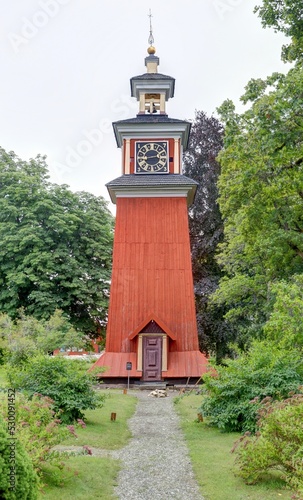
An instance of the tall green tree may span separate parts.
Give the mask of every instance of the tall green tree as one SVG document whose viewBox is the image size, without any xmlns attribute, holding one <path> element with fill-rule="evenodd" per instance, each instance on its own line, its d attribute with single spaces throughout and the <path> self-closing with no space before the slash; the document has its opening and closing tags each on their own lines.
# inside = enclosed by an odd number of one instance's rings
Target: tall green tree
<svg viewBox="0 0 303 500">
<path fill-rule="evenodd" d="M 282 59 L 285 61 L 297 61 L 302 63 L 303 59 L 303 3 L 299 0 L 263 0 L 262 5 L 256 7 L 254 12 L 258 12 L 260 18 L 261 18 L 263 27 L 272 27 L 277 31 L 283 32 L 286 36 L 291 38 L 290 43 L 282 47 Z"/>
<path fill-rule="evenodd" d="M 232 329 L 228 328 L 224 316 L 225 308 L 220 306 L 210 306 L 209 297 L 216 289 L 222 273 L 215 258 L 217 247 L 223 236 L 223 223 L 218 203 L 218 188 L 217 184 L 220 171 L 220 166 L 216 158 L 223 145 L 223 125 L 214 117 L 209 117 L 202 111 L 198 111 L 192 125 L 188 149 L 184 156 L 184 174 L 199 183 L 194 203 L 190 208 L 189 217 L 193 272 L 195 291 L 200 347 L 205 352 L 215 354 L 218 361 L 226 353 L 228 341 L 233 339 Z"/>
<path fill-rule="evenodd" d="M 223 151 L 219 155 L 222 170 L 219 182 L 220 198 L 220 207 L 225 221 L 225 240 L 220 246 L 219 261 L 226 274 L 214 296 L 215 303 L 228 305 L 230 309 L 227 318 L 242 326 L 246 334 L 256 334 L 266 321 L 273 305 L 273 297 L 270 291 L 271 284 L 303 273 L 303 69 L 298 65 L 286 74 L 274 74 L 265 80 L 251 80 L 242 99 L 245 104 L 250 103 L 250 107 L 242 114 L 237 114 L 232 101 L 226 101 L 219 110 L 226 129 Z"/>
<path fill-rule="evenodd" d="M 272 286 L 272 291 L 275 295 L 275 300 L 273 308 L 269 318 L 264 327 L 264 331 L 267 337 L 285 350 L 295 347 L 302 352 L 303 346 L 303 324 L 302 320 L 303 304 L 303 274 L 294 276 L 289 280 L 276 283 Z"/>
<path fill-rule="evenodd" d="M 87 332 L 96 332 L 96 326 L 106 319 L 111 263 L 113 220 L 104 199 L 85 192 L 74 193 L 65 185 L 57 185 L 49 183 L 45 158 L 40 156 L 27 162 L 21 160 L 12 152 L 8 153 L 0 148 L 0 311 L 16 318 L 19 308 L 38 319 L 48 319 L 57 308 L 63 310 L 73 326 Z"/>
</svg>

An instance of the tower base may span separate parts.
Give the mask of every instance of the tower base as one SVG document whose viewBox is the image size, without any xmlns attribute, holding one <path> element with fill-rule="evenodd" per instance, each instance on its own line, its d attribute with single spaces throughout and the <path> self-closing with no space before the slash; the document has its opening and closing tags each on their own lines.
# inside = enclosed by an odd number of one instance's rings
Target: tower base
<svg viewBox="0 0 303 500">
<path fill-rule="evenodd" d="M 101 368 L 99 374 L 96 369 L 98 377 L 108 380 L 111 378 L 116 379 L 124 379 L 128 377 L 138 380 L 143 380 L 143 371 L 137 369 L 137 353 L 129 353 L 104 352 L 94 364 L 91 369 Z M 176 379 L 199 378 L 208 371 L 208 361 L 206 356 L 199 351 L 185 351 L 183 352 L 170 352 L 168 358 L 168 363 L 167 370 L 161 372 L 161 380 Z M 128 363 L 131 363 L 131 370 L 126 369 Z"/>
</svg>

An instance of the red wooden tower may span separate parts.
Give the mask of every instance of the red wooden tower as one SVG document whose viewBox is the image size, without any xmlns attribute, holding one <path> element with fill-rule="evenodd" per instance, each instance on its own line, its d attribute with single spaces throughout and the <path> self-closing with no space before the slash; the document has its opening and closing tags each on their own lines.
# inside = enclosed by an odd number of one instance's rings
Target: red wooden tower
<svg viewBox="0 0 303 500">
<path fill-rule="evenodd" d="M 169 118 L 166 112 L 166 101 L 174 96 L 175 79 L 158 72 L 159 59 L 156 55 L 151 32 L 148 54 L 145 60 L 147 73 L 131 78 L 131 94 L 139 103 L 139 112 L 135 118 L 114 122 L 113 126 L 118 147 L 122 149 L 122 175 L 107 184 L 111 199 L 117 206 L 113 256 L 113 267 L 105 353 L 95 363 L 94 367 L 107 367 L 101 378 L 109 380 L 124 380 L 129 374 L 132 380 L 151 381 L 197 379 L 206 371 L 207 359 L 199 350 L 192 273 L 188 223 L 188 207 L 194 199 L 197 183 L 181 174 L 183 151 L 187 146 L 190 129 L 190 122 Z M 131 363 L 131 371 L 126 370 L 127 363 Z"/>
</svg>

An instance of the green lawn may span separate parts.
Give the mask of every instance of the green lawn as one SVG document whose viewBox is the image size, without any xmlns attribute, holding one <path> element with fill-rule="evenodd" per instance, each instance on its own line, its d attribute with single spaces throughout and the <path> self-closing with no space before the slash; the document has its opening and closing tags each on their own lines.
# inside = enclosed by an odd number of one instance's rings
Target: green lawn
<svg viewBox="0 0 303 500">
<path fill-rule="evenodd" d="M 119 461 L 109 458 L 98 457 L 87 455 L 73 456 L 66 460 L 66 467 L 61 473 L 55 472 L 49 468 L 45 470 L 42 480 L 45 485 L 39 496 L 39 500 L 91 500 L 95 499 L 112 500 L 116 498 L 113 492 L 120 466 Z M 85 445 L 110 450 L 117 449 L 125 446 L 131 436 L 127 422 L 135 410 L 137 399 L 129 393 L 123 395 L 122 390 L 105 390 L 101 392 L 106 394 L 104 407 L 94 410 L 87 410 L 85 414 L 86 428 L 76 428 L 77 438 L 71 437 L 60 444 L 64 445 L 80 446 Z M 0 366 L 0 387 L 4 387 L 6 383 L 6 367 Z M 112 412 L 116 413 L 116 421 L 111 421 L 110 417 Z"/>
<path fill-rule="evenodd" d="M 80 455 L 68 459 L 67 464 L 70 470 L 67 474 L 67 479 L 63 479 L 63 486 L 60 478 L 56 481 L 50 481 L 46 475 L 43 479 L 47 484 L 40 499 L 51 500 L 88 500 L 99 499 L 110 500 L 115 498 L 113 490 L 120 467 L 119 462 L 110 458 L 105 458 Z M 125 446 L 131 435 L 127 425 L 127 420 L 131 417 L 135 410 L 137 399 L 129 394 L 125 395 L 118 391 L 107 391 L 105 405 L 99 409 L 85 411 L 87 428 L 80 428 L 76 430 L 78 439 L 71 437 L 60 444 L 65 445 L 71 445 L 80 446 L 85 445 L 110 450 Z M 117 414 L 116 421 L 111 421 L 110 416 L 113 411 Z"/>
<path fill-rule="evenodd" d="M 189 449 L 195 475 L 200 487 L 201 492 L 206 500 L 274 500 L 272 499 L 290 500 L 292 495 L 290 491 L 285 489 L 284 484 L 276 475 L 269 476 L 256 485 L 246 485 L 242 479 L 237 477 L 233 474 L 234 462 L 235 456 L 230 452 L 234 443 L 238 438 L 240 434 L 232 433 L 222 433 L 202 422 L 197 422 L 197 409 L 200 405 L 202 397 L 192 394 L 177 399 L 176 408 L 182 419 L 182 427 Z"/>
<path fill-rule="evenodd" d="M 95 499 L 112 500 L 117 498 L 113 493 L 117 475 L 120 467 L 119 462 L 111 459 L 88 456 L 71 457 L 68 461 L 69 473 L 69 478 L 64 480 L 62 485 L 54 483 L 45 478 L 49 485 L 44 487 L 43 494 L 41 494 L 40 499 L 53 500 L 91 500 Z"/>
<path fill-rule="evenodd" d="M 201 396 L 191 394 L 177 399 L 176 408 L 181 417 L 183 431 L 188 444 L 195 474 L 205 500 L 291 500 L 291 491 L 284 489 L 284 484 L 278 477 L 270 476 L 264 479 L 261 483 L 251 486 L 246 485 L 243 480 L 234 476 L 233 471 L 235 456 L 229 452 L 240 435 L 233 433 L 221 433 L 217 430 L 197 421 L 197 409 L 200 405 Z M 116 498 L 113 492 L 120 466 L 119 462 L 110 458 L 96 457 L 84 455 L 70 457 L 67 461 L 68 470 L 65 470 L 61 476 L 51 479 L 46 473 L 43 479 L 46 485 L 39 499 L 52 500 L 91 500 L 95 499 L 112 500 Z M 71 437 L 60 444 L 79 446 L 86 445 L 111 450 L 125 446 L 131 435 L 127 425 L 127 420 L 131 417 L 135 410 L 137 399 L 129 393 L 125 395 L 119 390 L 103 391 L 107 396 L 103 408 L 85 411 L 87 427 L 77 429 L 77 438 Z M 5 370 L 0 365 L 0 386 L 6 382 Z M 117 413 L 116 421 L 110 421 L 111 412 Z"/>
<path fill-rule="evenodd" d="M 125 395 L 120 391 L 110 391 L 100 391 L 106 394 L 105 404 L 102 408 L 95 410 L 87 410 L 85 413 L 86 421 L 86 428 L 77 429 L 76 433 L 78 438 L 71 437 L 61 444 L 87 445 L 111 450 L 125 446 L 131 435 L 127 425 L 127 420 L 133 415 L 137 399 L 129 394 Z M 116 421 L 111 421 L 110 417 L 112 413 L 116 413 Z"/>
</svg>

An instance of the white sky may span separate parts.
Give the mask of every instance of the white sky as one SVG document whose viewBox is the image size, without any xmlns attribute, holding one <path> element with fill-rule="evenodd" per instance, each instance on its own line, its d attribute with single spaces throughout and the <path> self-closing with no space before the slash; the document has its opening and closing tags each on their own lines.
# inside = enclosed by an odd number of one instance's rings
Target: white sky
<svg viewBox="0 0 303 500">
<path fill-rule="evenodd" d="M 203 110 L 210 116 L 225 98 L 232 98 L 236 104 L 250 78 L 264 77 L 275 71 L 287 71 L 280 59 L 280 51 L 284 38 L 270 30 L 262 29 L 260 19 L 252 12 L 257 0 L 152 0 L 5 0 L 0 0 L 1 15 L 0 24 L 0 71 L 0 145 L 8 151 L 13 150 L 24 160 L 46 153 L 52 182 L 68 184 L 73 191 L 85 190 L 110 200 L 104 184 L 121 174 L 120 150 L 116 148 L 111 122 L 135 116 L 139 105 L 130 96 L 129 78 L 145 72 L 144 59 L 147 54 L 149 27 L 148 11 L 152 7 L 155 44 L 160 61 L 159 71 L 176 78 L 175 97 L 168 104 L 168 116 L 181 119 L 194 119 L 195 110 Z"/>
</svg>

